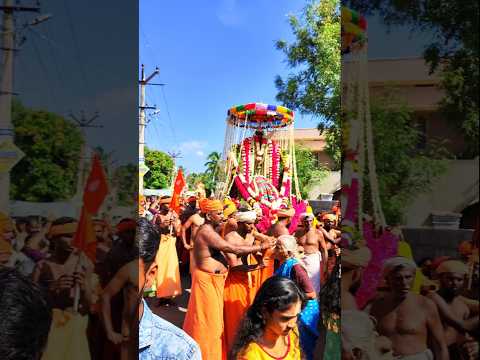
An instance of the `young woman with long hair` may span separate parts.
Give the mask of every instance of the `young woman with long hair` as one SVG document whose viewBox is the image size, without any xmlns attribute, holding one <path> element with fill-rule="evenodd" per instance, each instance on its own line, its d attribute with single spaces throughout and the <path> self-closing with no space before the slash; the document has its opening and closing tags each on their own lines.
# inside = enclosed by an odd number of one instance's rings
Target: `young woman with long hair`
<svg viewBox="0 0 480 360">
<path fill-rule="evenodd" d="M 228 360 L 247 360 L 251 359 L 266 360 L 274 359 L 293 360 L 305 359 L 301 353 L 297 323 L 298 317 L 304 306 L 306 299 L 303 293 L 292 280 L 279 276 L 273 276 L 265 281 L 258 291 L 239 328 Z"/>
</svg>

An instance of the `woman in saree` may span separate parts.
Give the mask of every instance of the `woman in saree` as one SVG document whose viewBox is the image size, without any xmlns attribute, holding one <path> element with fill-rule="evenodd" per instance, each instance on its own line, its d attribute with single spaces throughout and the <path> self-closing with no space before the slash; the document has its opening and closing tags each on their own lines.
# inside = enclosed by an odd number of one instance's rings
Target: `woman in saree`
<svg viewBox="0 0 480 360">
<path fill-rule="evenodd" d="M 300 343 L 307 360 L 314 360 L 314 350 L 319 333 L 318 326 L 320 318 L 320 313 L 319 304 L 317 300 L 315 291 L 306 270 L 299 259 L 297 242 L 295 237 L 290 235 L 281 235 L 278 239 L 275 251 L 275 256 L 281 264 L 275 273 L 275 275 L 288 278 L 295 282 L 298 287 L 304 294 L 307 300 L 306 305 L 299 316 L 299 325 Z"/>
</svg>

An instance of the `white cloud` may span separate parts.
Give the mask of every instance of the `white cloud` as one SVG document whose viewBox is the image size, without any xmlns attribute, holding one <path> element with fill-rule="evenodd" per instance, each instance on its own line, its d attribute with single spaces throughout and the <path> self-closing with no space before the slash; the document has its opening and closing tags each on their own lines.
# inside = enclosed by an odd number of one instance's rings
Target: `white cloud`
<svg viewBox="0 0 480 360">
<path fill-rule="evenodd" d="M 204 151 L 207 146 L 207 142 L 194 140 L 192 141 L 184 142 L 179 145 L 181 153 L 182 151 L 183 156 L 187 157 L 193 154 L 194 154 L 199 157 L 204 157 L 205 153 L 205 151 Z"/>
<path fill-rule="evenodd" d="M 223 25 L 228 26 L 234 26 L 239 25 L 242 21 L 242 17 L 240 13 L 240 7 L 237 6 L 237 0 L 221 0 L 219 8 L 217 11 L 217 16 L 219 20 Z"/>
</svg>

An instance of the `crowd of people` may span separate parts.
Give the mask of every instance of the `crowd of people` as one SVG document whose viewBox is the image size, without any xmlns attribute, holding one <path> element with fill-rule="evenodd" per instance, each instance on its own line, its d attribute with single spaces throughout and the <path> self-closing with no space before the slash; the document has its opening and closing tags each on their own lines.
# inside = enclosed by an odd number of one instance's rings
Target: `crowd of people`
<svg viewBox="0 0 480 360">
<path fill-rule="evenodd" d="M 181 288 L 181 277 L 191 276 L 188 305 L 183 324 L 184 337 L 191 339 L 198 345 L 202 359 L 267 359 L 273 358 L 296 359 L 321 359 L 329 348 L 331 358 L 340 359 L 339 323 L 326 327 L 324 307 L 321 303 L 323 284 L 336 283 L 338 294 L 329 303 L 339 302 L 339 249 L 340 233 L 336 228 L 337 213 L 327 212 L 314 215 L 311 210 L 300 215 L 300 223 L 294 232 L 289 226 L 295 214 L 294 208 L 283 208 L 276 213 L 277 218 L 268 231 L 262 233 L 255 225 L 261 220 L 261 214 L 228 198 L 223 200 L 194 196 L 185 199 L 178 212 L 169 208 L 171 197 L 151 197 L 140 198 L 140 216 L 150 222 L 158 232 L 161 240 L 157 255 L 156 292 L 159 303 L 164 304 L 185 290 Z M 338 321 L 339 311 L 338 305 L 332 317 Z M 328 344 L 334 340 L 337 350 Z M 331 334 L 338 336 L 336 343 Z M 144 322 L 140 321 L 140 334 Z"/>
<path fill-rule="evenodd" d="M 384 261 L 382 278 L 374 297 L 360 308 L 356 294 L 362 283 L 365 269 L 372 260 L 371 251 L 366 247 L 342 249 L 340 262 L 338 215 L 334 212 L 315 214 L 310 210 L 300 215 L 300 221 L 294 232 L 289 226 L 296 213 L 290 207 L 278 211 L 270 229 L 262 234 L 255 226 L 262 215 L 229 199 L 221 200 L 192 196 L 183 200 L 178 213 L 170 208 L 171 197 L 140 197 L 139 219 L 124 218 L 116 223 L 109 219 L 93 219 L 96 242 L 96 255 L 93 261 L 72 243 L 79 224 L 76 219 L 33 216 L 13 219 L 0 213 L 0 287 L 2 307 L 2 334 L 14 334 L 0 338 L 0 358 L 5 359 L 39 358 L 46 359 L 153 359 L 157 358 L 194 359 L 392 359 L 416 360 L 431 359 L 474 359 L 478 358 L 479 322 L 478 284 L 478 230 L 473 240 L 460 243 L 457 255 L 423 259 L 415 264 L 410 245 L 400 236 L 400 255 Z M 188 292 L 189 301 L 181 328 L 155 314 L 144 299 L 153 288 L 158 304 L 173 304 L 181 293 Z M 192 285 L 185 289 L 181 281 L 187 277 Z M 14 305 L 20 309 L 15 313 L 4 310 Z"/>
<path fill-rule="evenodd" d="M 360 309 L 356 297 L 361 286 L 364 270 L 372 259 L 371 251 L 366 247 L 342 250 L 342 359 L 402 359 L 407 360 L 456 359 L 465 360 L 478 358 L 479 327 L 478 274 L 478 228 L 473 239 L 460 244 L 457 256 L 442 256 L 435 258 L 424 258 L 417 264 L 412 257 L 412 248 L 399 231 L 399 255 L 386 260 L 383 265 L 382 280 L 373 297 Z"/>
<path fill-rule="evenodd" d="M 124 218 L 116 224 L 110 219 L 93 219 L 91 223 L 95 239 L 95 255 L 93 259 L 73 243 L 79 221 L 72 217 L 35 216 L 13 218 L 0 214 L 0 268 L 13 270 L 17 278 L 22 279 L 42 296 L 51 314 L 50 323 L 31 324 L 31 326 L 43 327 L 48 336 L 45 346 L 38 349 L 42 356 L 33 356 L 27 358 L 58 359 L 114 359 L 119 357 L 121 353 L 117 334 L 122 332 L 122 325 L 133 324 L 126 316 L 128 305 L 132 308 L 136 305 L 128 303 L 129 297 L 123 293 L 112 297 L 109 302 L 103 301 L 109 293 L 104 291 L 112 287 L 111 283 L 117 273 L 127 264 L 131 265 L 130 277 L 137 282 L 139 250 L 138 242 L 135 237 L 136 219 Z M 21 359 L 12 355 L 1 359 Z M 133 342 L 137 336 L 131 336 Z"/>
</svg>

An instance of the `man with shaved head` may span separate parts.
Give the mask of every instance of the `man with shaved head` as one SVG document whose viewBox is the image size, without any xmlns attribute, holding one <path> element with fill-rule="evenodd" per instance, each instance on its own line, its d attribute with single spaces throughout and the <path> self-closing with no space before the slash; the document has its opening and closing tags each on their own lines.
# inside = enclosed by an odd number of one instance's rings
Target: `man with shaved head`
<svg viewBox="0 0 480 360">
<path fill-rule="evenodd" d="M 472 315 L 470 310 L 461 294 L 464 287 L 465 278 L 468 272 L 468 268 L 463 262 L 456 260 L 447 260 L 440 265 L 436 271 L 439 278 L 440 287 L 437 294 L 445 301 L 450 312 L 461 321 L 469 319 Z M 468 332 L 462 329 L 457 329 L 454 324 L 449 323 L 447 315 L 439 305 L 440 312 L 445 328 L 445 336 L 451 359 L 461 358 L 468 359 L 478 359 L 478 342 L 473 339 Z M 478 313 L 476 324 L 478 328 Z"/>
<path fill-rule="evenodd" d="M 384 297 L 373 302 L 370 313 L 377 321 L 377 329 L 380 335 L 384 335 L 391 340 L 395 358 L 406 360 L 444 360 L 449 359 L 445 338 L 439 314 L 436 305 L 429 299 L 411 291 L 417 265 L 410 259 L 398 256 L 389 259 L 384 263 L 383 274 L 388 290 Z M 431 349 L 428 348 L 431 343 Z"/>
</svg>

